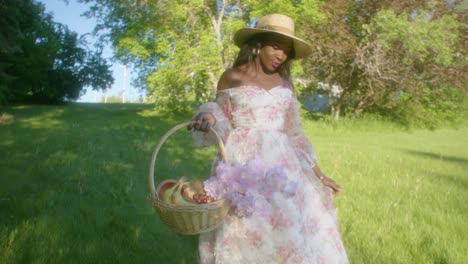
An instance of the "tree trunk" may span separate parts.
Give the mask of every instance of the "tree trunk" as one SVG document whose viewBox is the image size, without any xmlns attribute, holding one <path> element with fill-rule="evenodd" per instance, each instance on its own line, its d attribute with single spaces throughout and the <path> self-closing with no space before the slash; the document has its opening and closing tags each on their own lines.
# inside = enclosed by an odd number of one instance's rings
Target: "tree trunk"
<svg viewBox="0 0 468 264">
<path fill-rule="evenodd" d="M 207 73 L 209 77 L 212 89 L 215 93 L 216 93 L 218 81 L 218 77 L 216 76 L 215 75 L 213 72 L 210 71 L 208 72 Z"/>
<path fill-rule="evenodd" d="M 221 4 L 221 8 L 219 12 L 217 17 L 216 14 L 212 13 L 209 7 L 205 7 L 211 19 L 216 38 L 216 42 L 221 52 L 221 65 L 224 66 L 226 61 L 224 47 L 223 47 L 221 31 L 222 21 L 223 21 L 226 4 L 226 0 L 223 0 Z"/>
<path fill-rule="evenodd" d="M 331 108 L 331 116 L 333 120 L 338 121 L 340 116 L 341 108 L 341 103 L 343 96 L 343 94 L 342 93 L 338 99 L 339 100 L 334 101 L 334 97 L 335 98 L 332 91 L 332 84 L 328 83 L 329 87 L 328 92 L 328 102 Z"/>
<path fill-rule="evenodd" d="M 341 105 L 337 105 L 333 107 L 333 110 L 331 114 L 332 114 L 332 117 L 334 121 L 338 121 L 340 116 Z"/>
<path fill-rule="evenodd" d="M 352 117 L 355 118 L 357 117 L 363 112 L 364 108 L 365 105 L 368 97 L 365 97 L 361 99 L 355 109 L 354 109 Z"/>
</svg>

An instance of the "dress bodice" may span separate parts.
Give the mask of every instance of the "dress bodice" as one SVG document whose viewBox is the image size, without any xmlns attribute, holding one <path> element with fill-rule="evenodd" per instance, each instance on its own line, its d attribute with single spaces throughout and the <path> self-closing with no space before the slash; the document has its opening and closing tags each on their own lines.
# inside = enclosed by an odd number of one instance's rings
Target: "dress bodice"
<svg viewBox="0 0 468 264">
<path fill-rule="evenodd" d="M 286 114 L 291 102 L 292 97 L 292 93 L 289 88 L 278 86 L 268 90 L 262 88 L 257 86 L 242 86 L 240 87 L 230 88 L 219 92 L 222 97 L 228 96 L 229 100 L 229 111 L 231 114 L 233 128 L 244 127 L 277 130 L 284 130 Z"/>
</svg>

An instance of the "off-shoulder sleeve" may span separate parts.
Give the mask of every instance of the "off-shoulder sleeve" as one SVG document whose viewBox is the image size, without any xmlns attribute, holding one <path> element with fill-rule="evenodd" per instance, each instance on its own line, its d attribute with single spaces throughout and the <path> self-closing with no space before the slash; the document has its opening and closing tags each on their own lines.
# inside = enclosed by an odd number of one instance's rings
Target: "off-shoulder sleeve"
<svg viewBox="0 0 468 264">
<path fill-rule="evenodd" d="M 290 141 L 294 148 L 297 156 L 301 162 L 304 167 L 313 167 L 317 164 L 317 160 L 316 155 L 314 149 L 312 145 L 305 135 L 302 123 L 301 122 L 299 114 L 299 104 L 297 99 L 294 95 L 287 112 L 286 120 L 285 129 Z"/>
<path fill-rule="evenodd" d="M 213 127 L 218 134 L 224 142 L 229 134 L 232 128 L 231 123 L 232 118 L 230 96 L 228 91 L 223 90 L 218 92 L 216 98 L 215 102 L 209 102 L 202 105 L 196 111 L 194 116 L 202 112 L 209 112 L 213 114 L 216 120 L 216 122 Z M 200 147 L 204 147 L 212 145 L 217 143 L 216 137 L 212 133 L 193 130 L 192 132 L 192 136 L 195 146 Z"/>
</svg>

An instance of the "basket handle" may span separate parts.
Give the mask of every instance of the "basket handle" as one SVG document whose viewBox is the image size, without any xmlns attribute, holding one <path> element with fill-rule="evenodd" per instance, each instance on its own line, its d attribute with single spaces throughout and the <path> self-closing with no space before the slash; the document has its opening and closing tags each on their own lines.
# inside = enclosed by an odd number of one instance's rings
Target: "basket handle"
<svg viewBox="0 0 468 264">
<path fill-rule="evenodd" d="M 163 144 L 169 137 L 171 135 L 178 130 L 182 128 L 186 128 L 191 122 L 192 121 L 188 121 L 175 126 L 167 132 L 167 133 L 163 135 L 153 153 L 152 158 L 150 163 L 149 182 L 151 197 L 151 198 L 153 202 L 156 198 L 156 192 L 154 180 L 154 176 L 155 162 L 159 151 Z M 226 157 L 224 144 L 217 132 L 210 126 L 210 131 L 214 134 L 217 139 L 220 152 L 222 158 L 226 163 Z"/>
</svg>

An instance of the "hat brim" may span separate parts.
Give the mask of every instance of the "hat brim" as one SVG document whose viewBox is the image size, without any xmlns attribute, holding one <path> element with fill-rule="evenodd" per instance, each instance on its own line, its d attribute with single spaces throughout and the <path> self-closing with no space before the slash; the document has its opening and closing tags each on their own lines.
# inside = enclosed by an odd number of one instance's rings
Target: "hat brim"
<svg viewBox="0 0 468 264">
<path fill-rule="evenodd" d="M 282 35 L 291 38 L 293 41 L 293 45 L 295 52 L 295 59 L 305 58 L 312 53 L 312 46 L 308 43 L 301 39 L 289 34 L 276 31 L 272 30 L 256 28 L 244 28 L 237 31 L 234 36 L 234 42 L 238 47 L 242 47 L 242 45 L 252 37 L 260 33 L 274 33 Z"/>
</svg>

